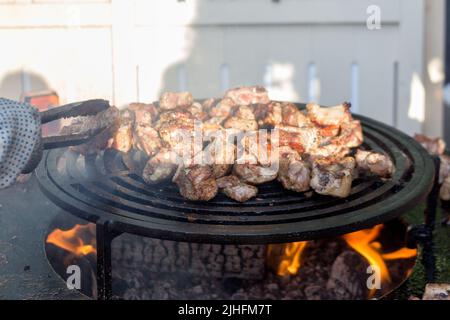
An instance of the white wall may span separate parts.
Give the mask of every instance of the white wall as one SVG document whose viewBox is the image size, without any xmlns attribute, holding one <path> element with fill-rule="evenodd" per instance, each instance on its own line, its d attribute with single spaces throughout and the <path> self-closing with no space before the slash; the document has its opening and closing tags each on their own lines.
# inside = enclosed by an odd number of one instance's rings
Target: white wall
<svg viewBox="0 0 450 320">
<path fill-rule="evenodd" d="M 355 111 L 394 125 L 410 133 L 425 131 L 438 136 L 443 128 L 436 124 L 441 107 L 439 100 L 430 98 L 440 92 L 440 83 L 430 84 L 427 77 L 429 59 L 442 59 L 442 50 L 427 50 L 433 37 L 432 47 L 443 44 L 439 37 L 434 36 L 443 20 L 443 1 L 409 0 L 282 0 L 277 3 L 267 0 L 186 0 L 182 3 L 175 0 L 0 0 L 0 95 L 17 98 L 23 89 L 40 89 L 47 86 L 58 91 L 63 102 L 99 97 L 108 99 L 119 106 L 133 100 L 149 101 L 157 99 L 161 91 L 185 89 L 193 92 L 196 97 L 219 96 L 227 87 L 239 85 L 263 84 L 269 87 L 273 99 L 304 101 L 312 99 L 327 105 L 337 104 L 347 100 L 354 100 Z M 367 6 L 377 4 L 381 10 L 381 29 L 371 31 L 366 27 Z"/>
</svg>

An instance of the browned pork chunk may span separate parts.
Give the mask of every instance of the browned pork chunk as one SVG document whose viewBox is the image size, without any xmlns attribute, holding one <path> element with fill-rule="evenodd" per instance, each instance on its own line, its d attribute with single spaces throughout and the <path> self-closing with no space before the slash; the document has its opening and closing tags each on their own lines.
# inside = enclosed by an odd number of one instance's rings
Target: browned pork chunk
<svg viewBox="0 0 450 320">
<path fill-rule="evenodd" d="M 350 157 L 342 159 L 319 159 L 314 161 L 310 186 L 318 193 L 324 195 L 329 195 L 335 197 L 344 198 L 350 195 L 353 177 L 353 171 L 355 168 L 355 159 Z"/>
<path fill-rule="evenodd" d="M 73 120 L 70 125 L 66 126 L 61 129 L 61 134 L 66 135 L 84 133 L 95 132 L 102 128 L 107 128 L 101 132 L 86 143 L 78 146 L 74 146 L 70 148 L 73 151 L 84 155 L 97 153 L 109 147 L 112 142 L 112 138 L 119 126 L 119 110 L 115 107 L 112 106 L 106 110 L 94 116 L 77 118 Z"/>
<path fill-rule="evenodd" d="M 355 148 L 360 146 L 363 142 L 363 133 L 361 123 L 359 120 L 351 120 L 353 121 L 342 123 L 341 126 L 341 130 L 340 135 L 332 139 L 332 143 L 341 144 L 349 148 Z"/>
<path fill-rule="evenodd" d="M 189 92 L 166 92 L 164 93 L 163 93 L 160 99 L 159 103 L 162 110 L 172 110 L 178 108 L 186 108 L 192 105 L 194 101 L 193 98 L 192 94 Z"/>
<path fill-rule="evenodd" d="M 143 178 L 146 183 L 152 184 L 156 184 L 166 180 L 172 178 L 174 174 L 178 164 L 178 158 L 176 154 L 172 151 L 163 147 L 156 155 L 149 160 L 144 168 L 143 173 Z"/>
<path fill-rule="evenodd" d="M 133 130 L 135 118 L 134 114 L 131 110 L 125 109 L 120 112 L 119 119 L 120 126 L 117 130 L 114 135 L 112 147 L 117 150 L 125 153 L 129 152 L 132 148 L 133 144 Z"/>
<path fill-rule="evenodd" d="M 273 126 L 279 125 L 283 123 L 283 108 L 282 103 L 278 102 L 272 102 L 267 105 L 268 106 L 262 105 L 262 108 L 258 108 L 259 113 L 262 118 L 259 122 L 260 125 L 264 125 Z"/>
<path fill-rule="evenodd" d="M 143 126 L 151 125 L 157 118 L 159 114 L 158 110 L 153 104 L 135 103 L 131 103 L 128 107 L 128 109 L 134 112 L 136 125 L 145 125 Z"/>
<path fill-rule="evenodd" d="M 143 151 L 150 157 L 154 156 L 159 150 L 162 147 L 162 143 L 158 133 L 155 129 L 148 125 L 137 125 L 133 132 L 133 141 L 135 149 Z"/>
<path fill-rule="evenodd" d="M 302 127 L 296 127 L 290 126 L 280 125 L 275 127 L 275 129 L 279 130 L 279 142 L 280 146 L 288 146 L 295 150 L 300 154 L 304 153 L 304 152 L 308 153 L 315 149 L 319 147 L 321 140 L 318 129 L 312 125 L 306 125 Z"/>
<path fill-rule="evenodd" d="M 273 166 L 265 166 L 257 163 L 256 157 L 250 155 L 247 157 L 253 157 L 256 164 L 245 163 L 241 164 L 240 163 L 236 163 L 233 168 L 233 174 L 240 178 L 244 182 L 254 185 L 258 185 L 275 180 L 277 178 L 278 172 Z"/>
<path fill-rule="evenodd" d="M 444 201 L 450 201 L 450 176 L 448 176 L 443 182 L 441 187 L 440 190 L 440 198 Z"/>
<path fill-rule="evenodd" d="M 230 117 L 226 120 L 224 124 L 224 128 L 229 129 L 235 129 L 241 131 L 251 131 L 258 130 L 258 124 L 252 108 L 247 106 L 240 106 L 235 112 L 234 116 Z"/>
<path fill-rule="evenodd" d="M 288 126 L 301 127 L 306 126 L 309 122 L 308 118 L 293 104 L 291 103 L 283 103 L 282 111 L 282 115 L 283 123 L 284 124 Z"/>
<path fill-rule="evenodd" d="M 184 198 L 194 201 L 208 201 L 214 198 L 218 192 L 218 187 L 212 171 L 210 167 L 206 165 L 192 165 L 187 167 L 180 165 L 173 179 L 174 182 L 178 185 L 180 193 Z"/>
<path fill-rule="evenodd" d="M 160 117 L 155 126 L 156 130 L 158 130 L 161 140 L 168 146 L 173 149 L 179 149 L 180 152 L 187 148 L 186 143 L 189 143 L 189 139 L 191 139 L 194 129 L 195 121 L 192 115 L 188 112 L 176 111 L 166 112 L 160 115 Z"/>
<path fill-rule="evenodd" d="M 439 183 L 443 183 L 444 180 L 448 177 L 450 177 L 450 156 L 445 155 L 441 155 L 440 158 L 440 172 Z"/>
<path fill-rule="evenodd" d="M 267 90 L 263 87 L 257 86 L 251 87 L 243 87 L 235 88 L 230 90 L 225 94 L 225 98 L 231 98 L 236 105 L 240 105 L 247 106 L 253 104 L 268 104 L 270 101 Z"/>
<path fill-rule="evenodd" d="M 446 146 L 445 142 L 440 138 L 431 138 L 425 135 L 419 134 L 414 134 L 414 139 L 422 145 L 430 154 L 435 155 L 440 155 L 444 154 Z"/>
<path fill-rule="evenodd" d="M 395 167 L 391 159 L 388 155 L 377 152 L 360 150 L 360 148 L 356 153 L 355 157 L 357 164 L 358 169 L 363 169 L 361 170 L 367 171 L 382 178 L 389 178 L 393 175 L 395 171 Z"/>
<path fill-rule="evenodd" d="M 210 107 L 209 112 L 209 116 L 212 117 L 226 118 L 230 116 L 236 106 L 236 105 L 232 99 L 228 98 L 223 98 L 225 99 L 220 100 L 212 106 Z"/>
<path fill-rule="evenodd" d="M 207 146 L 203 152 L 203 161 L 207 164 L 211 165 L 212 172 L 215 178 L 221 178 L 229 173 L 235 161 L 236 157 L 236 148 L 234 144 L 227 141 L 225 135 L 221 135 Z"/>
<path fill-rule="evenodd" d="M 301 156 L 294 150 L 288 147 L 280 147 L 280 153 L 278 179 L 282 184 L 285 189 L 291 190 L 297 192 L 304 192 L 310 189 L 310 173 L 311 175 L 310 167 L 308 163 L 302 160 Z"/>
<path fill-rule="evenodd" d="M 218 186 L 226 196 L 234 200 L 242 203 L 246 202 L 252 198 L 256 197 L 259 190 L 255 187 L 242 182 L 235 176 L 226 176 L 217 180 Z"/>
<path fill-rule="evenodd" d="M 352 121 L 352 117 L 350 111 L 350 103 L 344 103 L 340 105 L 332 107 L 321 107 L 317 104 L 311 103 L 307 105 L 307 114 L 309 119 L 318 125 L 323 126 L 339 126 L 343 123 Z"/>
</svg>

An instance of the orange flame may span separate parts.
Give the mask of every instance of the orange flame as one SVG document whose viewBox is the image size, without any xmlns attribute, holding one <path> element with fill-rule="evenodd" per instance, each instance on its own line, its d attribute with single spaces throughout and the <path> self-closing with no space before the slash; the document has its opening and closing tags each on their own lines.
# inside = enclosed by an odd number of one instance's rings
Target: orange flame
<svg viewBox="0 0 450 320">
<path fill-rule="evenodd" d="M 382 247 L 381 243 L 374 241 L 379 235 L 384 226 L 385 225 L 378 225 L 371 229 L 363 230 L 347 234 L 342 237 L 350 247 L 363 256 L 370 265 L 377 267 L 380 272 L 380 276 L 382 283 L 391 283 L 391 277 L 385 261 L 392 260 L 413 258 L 417 256 L 417 249 L 402 248 L 396 251 L 388 253 L 381 253 Z M 373 297 L 375 293 L 375 289 L 372 289 L 370 293 L 369 298 Z"/>
<path fill-rule="evenodd" d="M 285 276 L 290 274 L 293 275 L 297 274 L 300 268 L 301 264 L 301 257 L 302 253 L 305 249 L 308 243 L 309 242 L 297 242 L 293 243 L 282 245 L 284 247 L 282 259 L 278 262 L 277 271 L 278 276 Z M 268 248 L 268 256 L 273 258 L 272 253 L 275 247 L 280 245 L 270 245 Z"/>
<path fill-rule="evenodd" d="M 385 253 L 382 251 L 383 247 L 381 243 L 375 240 L 379 237 L 384 225 L 378 225 L 373 228 L 350 233 L 342 236 L 342 237 L 350 247 L 361 255 L 371 265 L 375 266 L 380 272 L 381 282 L 387 284 L 391 283 L 391 276 L 385 261 L 413 258 L 417 256 L 417 249 L 410 249 L 405 247 L 393 252 Z M 271 264 L 281 250 L 281 257 L 275 261 L 275 270 L 279 276 L 293 275 L 297 274 L 301 266 L 302 259 L 301 255 L 307 246 L 308 242 L 297 242 L 283 245 L 270 245 L 268 248 L 268 257 Z M 369 298 L 373 297 L 376 291 L 375 289 L 370 291 Z"/>
<path fill-rule="evenodd" d="M 48 236 L 46 242 L 52 244 L 76 255 L 81 257 L 92 253 L 95 254 L 97 253 L 95 241 L 95 224 L 89 224 L 85 225 L 75 225 L 72 229 L 65 231 L 58 229 L 53 230 Z M 87 241 L 83 239 L 88 239 Z"/>
</svg>

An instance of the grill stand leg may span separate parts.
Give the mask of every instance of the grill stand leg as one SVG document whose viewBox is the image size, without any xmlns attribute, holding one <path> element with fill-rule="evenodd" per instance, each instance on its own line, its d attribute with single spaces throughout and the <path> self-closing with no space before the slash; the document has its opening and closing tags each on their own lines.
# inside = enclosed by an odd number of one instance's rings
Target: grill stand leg
<svg viewBox="0 0 450 320">
<path fill-rule="evenodd" d="M 111 251 L 111 244 L 114 237 L 112 233 L 108 229 L 108 224 L 99 222 L 96 225 L 97 256 L 97 285 L 98 291 L 97 298 L 100 300 L 110 300 L 112 297 L 112 274 Z"/>
<path fill-rule="evenodd" d="M 426 207 L 424 214 L 424 224 L 415 226 L 411 232 L 413 239 L 421 244 L 423 248 L 422 259 L 422 263 L 425 268 L 427 282 L 433 282 L 436 277 L 436 259 L 434 253 L 433 234 L 435 227 L 438 203 L 439 203 L 439 182 L 440 160 L 439 156 L 434 156 L 433 158 L 435 166 L 435 179 L 432 190 L 428 196 Z"/>
</svg>

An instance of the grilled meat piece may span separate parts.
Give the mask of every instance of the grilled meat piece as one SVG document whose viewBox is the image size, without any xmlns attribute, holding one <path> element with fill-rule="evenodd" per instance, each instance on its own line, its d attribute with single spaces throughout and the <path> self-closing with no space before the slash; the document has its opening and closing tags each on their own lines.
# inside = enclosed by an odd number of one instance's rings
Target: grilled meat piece
<svg viewBox="0 0 450 320">
<path fill-rule="evenodd" d="M 302 127 L 306 126 L 309 122 L 308 118 L 294 105 L 291 103 L 283 103 L 282 110 L 282 119 L 283 124 L 287 125 L 287 126 Z"/>
<path fill-rule="evenodd" d="M 219 189 L 223 189 L 235 185 L 239 184 L 241 182 L 239 178 L 233 175 L 229 175 L 220 178 L 216 180 L 217 184 Z"/>
<path fill-rule="evenodd" d="M 360 146 L 363 142 L 363 133 L 362 129 L 361 122 L 357 120 L 354 120 L 349 122 L 345 122 L 341 124 L 341 131 L 338 137 L 332 139 L 332 143 L 344 145 L 349 148 L 355 148 Z"/>
<path fill-rule="evenodd" d="M 334 158 L 341 159 L 345 157 L 350 153 L 350 149 L 346 146 L 341 144 L 328 143 L 323 145 L 319 147 L 309 150 L 308 154 L 309 158 L 309 159 L 313 160 L 323 158 Z"/>
<path fill-rule="evenodd" d="M 163 181 L 168 179 L 172 177 L 178 165 L 178 158 L 176 154 L 172 151 L 168 149 L 163 148 L 153 157 L 148 161 L 144 168 L 142 176 L 145 182 L 149 184 L 155 184 Z"/>
<path fill-rule="evenodd" d="M 249 132 L 239 141 L 237 151 L 237 159 L 232 172 L 244 182 L 254 185 L 262 184 L 276 179 L 278 172 L 278 165 L 277 150 L 272 150 L 272 146 L 268 135 L 261 135 L 257 132 Z"/>
<path fill-rule="evenodd" d="M 73 120 L 70 125 L 66 126 L 61 129 L 61 134 L 67 135 L 74 134 L 94 132 L 101 128 L 106 128 L 87 143 L 78 146 L 74 146 L 70 148 L 73 151 L 84 155 L 97 153 L 105 149 L 110 146 L 113 135 L 119 126 L 119 110 L 115 107 L 111 107 L 106 110 L 94 116 L 88 117 L 80 117 Z"/>
<path fill-rule="evenodd" d="M 270 126 L 274 127 L 279 125 L 283 125 L 295 127 L 302 127 L 308 124 L 310 122 L 307 118 L 295 105 L 291 103 L 281 102 L 272 102 L 267 105 L 259 105 L 256 107 L 254 112 L 259 120 L 260 125 Z"/>
<path fill-rule="evenodd" d="M 355 159 L 350 157 L 342 159 L 319 159 L 314 161 L 313 164 L 312 175 L 310 183 L 311 187 L 318 193 L 324 195 L 329 195 L 335 197 L 344 198 L 350 195 L 353 177 L 353 171 L 355 167 Z"/>
<path fill-rule="evenodd" d="M 236 176 L 230 175 L 232 176 L 226 176 L 219 179 L 217 181 L 218 186 L 226 196 L 236 201 L 243 203 L 249 200 L 257 195 L 258 189 L 254 186 L 249 185 L 240 181 Z"/>
<path fill-rule="evenodd" d="M 220 101 L 219 99 L 211 98 L 209 99 L 207 99 L 202 102 L 202 105 L 203 111 L 210 113 L 208 112 Z"/>
<path fill-rule="evenodd" d="M 270 101 L 267 90 L 263 87 L 257 86 L 251 87 L 243 87 L 235 88 L 230 90 L 225 94 L 225 98 L 229 98 L 233 100 L 236 105 L 246 106 L 254 104 L 268 104 Z"/>
<path fill-rule="evenodd" d="M 237 143 L 236 154 L 237 163 L 242 164 L 246 163 L 249 164 L 258 164 L 264 166 L 269 166 L 273 163 L 278 161 L 278 141 L 272 141 L 275 137 L 268 133 L 262 133 L 258 131 L 250 131 L 242 135 L 237 135 L 238 145 Z"/>
<path fill-rule="evenodd" d="M 358 169 L 361 169 L 383 178 L 390 178 L 394 173 L 395 167 L 392 161 L 389 156 L 378 152 L 366 151 L 359 149 L 356 154 L 355 157 L 357 164 Z"/>
<path fill-rule="evenodd" d="M 343 123 L 352 121 L 352 117 L 349 110 L 351 105 L 348 103 L 344 103 L 340 105 L 332 107 L 324 108 L 319 106 L 318 104 L 311 103 L 307 105 L 307 114 L 309 119 L 313 122 L 320 126 L 339 126 Z"/>
<path fill-rule="evenodd" d="M 241 182 L 241 183 L 227 187 L 223 189 L 223 193 L 230 198 L 238 202 L 242 203 L 246 202 L 252 198 L 256 197 L 258 193 L 258 189 L 254 186 L 246 184 Z"/>
<path fill-rule="evenodd" d="M 175 121 L 188 122 L 193 122 L 195 119 L 192 114 L 188 111 L 187 110 L 175 109 L 177 110 L 167 111 L 165 112 L 160 114 L 159 118 L 155 125 L 155 129 L 159 130 L 162 125 L 168 123 Z"/>
<path fill-rule="evenodd" d="M 119 121 L 120 125 L 114 135 L 112 147 L 117 150 L 125 153 L 129 152 L 132 148 L 133 144 L 133 129 L 135 121 L 135 116 L 133 111 L 125 109 L 120 112 L 119 117 Z"/>
<path fill-rule="evenodd" d="M 230 117 L 226 120 L 224 124 L 224 128 L 229 129 L 236 129 L 242 131 L 251 131 L 258 130 L 258 124 L 255 116 L 251 107 L 247 106 L 240 106 L 236 111 L 234 116 Z"/>
<path fill-rule="evenodd" d="M 135 124 L 138 125 L 142 125 L 146 126 L 148 125 L 152 125 L 153 122 L 155 122 L 159 114 L 158 110 L 157 109 L 153 104 L 135 103 L 131 103 L 128 107 L 128 109 L 134 112 L 135 118 Z"/>
<path fill-rule="evenodd" d="M 193 98 L 192 94 L 189 92 L 166 92 L 162 94 L 162 95 L 159 102 L 160 108 L 163 110 L 172 110 L 178 108 L 186 108 L 192 105 L 194 101 Z"/>
<path fill-rule="evenodd" d="M 308 125 L 301 127 L 296 127 L 290 126 L 280 125 L 275 128 L 279 130 L 279 142 L 280 146 L 288 146 L 295 150 L 301 154 L 304 152 L 309 152 L 319 147 L 321 140 L 318 129 L 312 125 Z"/>
<path fill-rule="evenodd" d="M 185 198 L 194 201 L 208 201 L 212 199 L 217 195 L 218 187 L 210 167 L 206 165 L 196 165 L 188 166 L 180 165 L 173 179 L 174 182 L 178 185 L 181 195 Z"/>
<path fill-rule="evenodd" d="M 422 145 L 430 154 L 435 155 L 443 155 L 445 151 L 446 145 L 444 141 L 440 138 L 431 138 L 425 135 L 419 134 L 414 134 L 414 139 Z"/>
<path fill-rule="evenodd" d="M 232 114 L 234 109 L 236 106 L 235 102 L 231 99 L 229 98 L 225 98 L 219 101 L 209 109 L 209 116 L 212 117 L 219 117 L 224 118 L 228 117 Z"/>
<path fill-rule="evenodd" d="M 280 148 L 280 160 L 278 176 L 278 181 L 280 181 L 285 189 L 291 190 L 297 192 L 304 192 L 310 189 L 310 168 L 307 162 L 303 161 L 300 155 L 294 150 L 288 147 Z"/>
<path fill-rule="evenodd" d="M 272 126 L 274 127 L 283 123 L 283 107 L 282 103 L 278 102 L 272 102 L 267 105 L 268 106 L 262 105 L 266 108 L 258 108 L 259 117 L 259 125 L 265 125 Z M 260 109 L 264 109 L 261 112 Z"/>
<path fill-rule="evenodd" d="M 309 155 L 311 159 L 326 158 L 332 157 L 337 158 L 342 158 L 346 156 L 350 153 L 350 149 L 357 147 L 361 145 L 363 141 L 363 134 L 361 125 L 360 121 L 354 120 L 355 121 L 347 122 L 341 124 L 341 131 L 338 136 L 327 139 L 323 137 L 319 147 L 308 150 Z"/>
<path fill-rule="evenodd" d="M 219 178 L 224 176 L 229 173 L 235 161 L 236 157 L 236 148 L 233 143 L 229 143 L 226 139 L 226 135 L 224 134 L 219 136 L 207 146 L 203 152 L 203 160 L 205 164 L 211 165 L 214 178 Z"/>
<path fill-rule="evenodd" d="M 233 167 L 233 174 L 240 178 L 244 182 L 254 185 L 258 185 L 275 180 L 277 178 L 278 172 L 273 166 L 264 166 L 257 163 L 257 158 L 251 155 L 248 155 L 249 158 L 253 158 L 253 161 L 248 162 L 254 162 L 257 164 L 247 163 L 236 163 Z"/>
<path fill-rule="evenodd" d="M 171 112 L 162 113 L 157 123 L 155 127 L 158 131 L 162 141 L 168 146 L 174 150 L 177 150 L 179 154 L 187 148 L 189 148 L 192 143 L 192 139 L 194 131 L 195 121 L 191 114 L 187 112 L 175 111 Z"/>
<path fill-rule="evenodd" d="M 450 176 L 448 176 L 443 182 L 441 187 L 440 190 L 440 199 L 444 201 L 450 201 Z"/>
<path fill-rule="evenodd" d="M 73 134 L 94 132 L 99 130 L 101 128 L 107 128 L 95 136 L 87 143 L 77 146 L 69 147 L 73 151 L 84 155 L 96 153 L 109 147 L 112 143 L 112 138 L 119 126 L 119 110 L 115 107 L 109 107 L 108 109 L 94 116 L 88 117 L 81 117 L 73 119 L 70 125 L 66 126 L 61 129 L 61 134 Z"/>
<path fill-rule="evenodd" d="M 443 182 L 446 178 L 450 176 L 450 156 L 445 155 L 441 155 L 440 158 L 440 172 L 439 183 L 443 183 Z"/>
<path fill-rule="evenodd" d="M 256 121 L 257 120 L 253 120 L 241 119 L 237 117 L 231 117 L 227 119 L 224 125 L 224 128 L 229 129 L 236 129 L 240 131 L 253 131 L 258 129 L 258 125 Z"/>
<path fill-rule="evenodd" d="M 204 113 L 202 104 L 198 103 L 199 102 L 194 102 L 191 106 L 186 109 L 187 111 L 191 113 L 194 118 L 199 121 L 204 121 L 209 118 L 208 112 L 207 114 L 205 111 Z"/>
<path fill-rule="evenodd" d="M 139 150 L 143 151 L 150 157 L 154 156 L 159 150 L 162 147 L 162 143 L 158 133 L 155 129 L 148 125 L 138 125 L 134 128 L 133 135 L 133 143 L 135 148 Z"/>
</svg>

